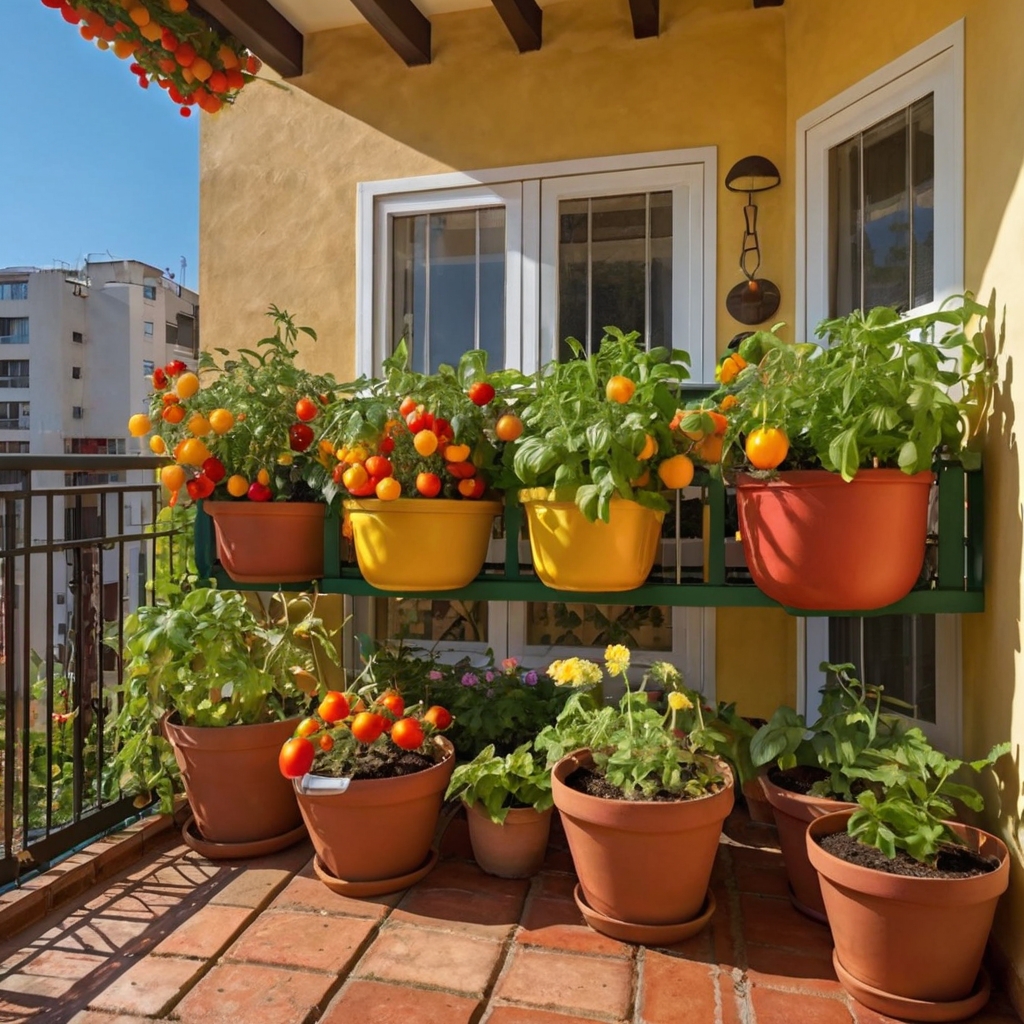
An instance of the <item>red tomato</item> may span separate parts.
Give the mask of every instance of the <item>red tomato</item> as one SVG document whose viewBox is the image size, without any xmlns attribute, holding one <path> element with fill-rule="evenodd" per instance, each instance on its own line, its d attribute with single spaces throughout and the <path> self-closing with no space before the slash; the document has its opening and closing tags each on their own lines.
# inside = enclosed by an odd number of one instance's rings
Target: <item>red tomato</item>
<svg viewBox="0 0 1024 1024">
<path fill-rule="evenodd" d="M 395 446 L 394 438 L 386 435 L 381 441 L 378 447 L 381 454 L 386 455 L 393 451 Z"/>
<path fill-rule="evenodd" d="M 471 478 L 476 475 L 476 468 L 470 461 L 455 463 L 447 463 L 446 468 L 449 474 L 453 477 L 460 480 L 465 480 Z"/>
<path fill-rule="evenodd" d="M 422 746 L 425 738 L 424 732 L 420 722 L 412 718 L 403 718 L 393 724 L 391 731 L 391 739 L 399 748 L 407 750 L 415 750 Z"/>
<path fill-rule="evenodd" d="M 152 376 L 153 387 L 158 390 L 162 390 L 167 387 L 168 381 L 167 376 L 164 369 L 158 367 L 154 369 Z"/>
<path fill-rule="evenodd" d="M 353 736 L 361 743 L 370 744 L 377 740 L 384 730 L 385 722 L 383 716 L 370 712 L 365 711 L 356 715 L 351 724 L 350 728 Z"/>
<path fill-rule="evenodd" d="M 312 766 L 315 755 L 315 749 L 313 745 L 307 738 L 301 737 L 289 739 L 283 746 L 279 755 L 279 768 L 284 778 L 299 778 L 306 774 Z"/>
<path fill-rule="evenodd" d="M 403 698 L 398 693 L 387 693 L 377 702 L 383 707 L 387 708 L 396 719 L 400 719 L 404 713 L 405 706 Z"/>
<path fill-rule="evenodd" d="M 329 691 L 318 706 L 317 712 L 324 721 L 331 724 L 344 720 L 349 714 L 349 705 L 346 696 L 338 691 Z"/>
<path fill-rule="evenodd" d="M 168 376 L 177 376 L 183 373 L 187 370 L 187 366 L 182 360 L 174 360 L 165 366 L 165 371 Z"/>
<path fill-rule="evenodd" d="M 366 481 L 361 485 L 348 488 L 349 494 L 355 497 L 366 497 L 375 495 L 376 486 L 379 478 L 373 477 L 368 475 Z"/>
<path fill-rule="evenodd" d="M 416 400 L 410 396 L 404 398 L 399 407 L 399 413 L 404 418 L 408 416 L 417 406 Z"/>
<path fill-rule="evenodd" d="M 341 485 L 343 484 L 343 477 L 346 467 L 344 463 L 338 463 L 332 471 L 332 478 L 335 483 Z"/>
<path fill-rule="evenodd" d="M 432 427 L 433 432 L 440 438 L 450 440 L 454 438 L 454 432 L 449 422 L 443 418 L 436 418 Z"/>
<path fill-rule="evenodd" d="M 289 445 L 292 450 L 298 452 L 302 452 L 308 449 L 314 438 L 314 430 L 305 423 L 298 423 L 289 427 Z"/>
<path fill-rule="evenodd" d="M 490 384 L 483 381 L 477 381 L 471 385 L 468 391 L 468 396 L 473 403 L 481 407 L 486 405 L 495 397 L 495 388 Z"/>
<path fill-rule="evenodd" d="M 261 502 L 270 501 L 273 495 L 270 487 L 262 484 L 255 480 L 249 487 L 247 492 L 249 500 Z"/>
<path fill-rule="evenodd" d="M 424 429 L 432 430 L 435 422 L 435 416 L 430 412 L 424 412 L 423 417 L 424 425 Z"/>
<path fill-rule="evenodd" d="M 309 397 L 303 397 L 298 400 L 295 407 L 295 415 L 300 421 L 307 422 L 311 421 L 316 418 L 318 411 L 316 404 Z"/>
<path fill-rule="evenodd" d="M 439 477 L 433 473 L 424 472 L 417 475 L 416 482 L 417 492 L 425 497 L 432 498 L 437 496 L 441 489 L 442 483 Z"/>
<path fill-rule="evenodd" d="M 186 489 L 189 496 L 192 500 L 198 500 L 208 498 L 212 493 L 215 486 L 213 481 L 208 477 L 202 473 L 186 483 Z"/>
<path fill-rule="evenodd" d="M 202 472 L 215 484 L 224 479 L 226 472 L 224 465 L 218 458 L 212 456 L 202 463 Z"/>
<path fill-rule="evenodd" d="M 365 468 L 368 474 L 373 477 L 382 478 L 391 476 L 393 472 L 393 467 L 389 460 L 379 455 L 374 455 L 366 459 Z"/>
<path fill-rule="evenodd" d="M 334 747 L 334 740 L 330 735 L 325 733 L 319 737 L 318 743 L 321 750 L 328 752 Z"/>
<path fill-rule="evenodd" d="M 438 731 L 443 730 L 448 728 L 453 720 L 451 714 L 444 707 L 435 705 L 430 707 L 423 716 L 423 720 L 432 724 Z"/>
<path fill-rule="evenodd" d="M 422 406 L 419 406 L 407 415 L 405 421 L 411 433 L 415 434 L 420 432 L 421 430 L 428 429 L 425 410 Z"/>
<path fill-rule="evenodd" d="M 320 730 L 320 723 L 315 719 L 311 717 L 307 717 L 301 721 L 295 731 L 295 736 L 307 738 Z"/>
<path fill-rule="evenodd" d="M 482 497 L 486 489 L 486 483 L 483 478 L 477 476 L 472 478 L 460 480 L 458 487 L 459 493 L 464 497 L 468 499 L 475 500 Z"/>
</svg>

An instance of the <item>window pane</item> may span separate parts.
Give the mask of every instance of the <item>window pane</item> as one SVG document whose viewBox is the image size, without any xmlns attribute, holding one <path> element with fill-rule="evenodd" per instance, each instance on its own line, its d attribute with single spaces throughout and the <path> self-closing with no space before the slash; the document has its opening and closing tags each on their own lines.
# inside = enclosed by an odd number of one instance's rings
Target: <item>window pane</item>
<svg viewBox="0 0 1024 1024">
<path fill-rule="evenodd" d="M 861 306 L 861 213 L 860 190 L 860 136 L 831 149 L 829 155 L 830 214 L 829 218 L 830 284 L 830 316 L 844 316 Z"/>
<path fill-rule="evenodd" d="M 672 621 L 670 608 L 663 606 L 621 606 L 555 602 L 551 603 L 528 603 L 527 608 L 527 642 L 528 646 L 590 647 L 602 651 L 609 644 L 624 644 L 633 650 L 670 651 L 672 647 Z"/>
<path fill-rule="evenodd" d="M 392 309 L 391 342 L 394 347 L 404 337 L 410 352 L 410 365 L 418 372 L 425 372 L 425 337 L 426 323 L 425 310 L 426 288 L 426 216 L 394 217 L 392 256 Z"/>
<path fill-rule="evenodd" d="M 559 284 L 558 337 L 560 344 L 560 360 L 571 358 L 571 352 L 564 344 L 564 339 L 571 336 L 587 345 L 588 250 L 589 202 L 586 198 L 559 202 L 559 255 L 558 278 Z"/>
<path fill-rule="evenodd" d="M 864 219 L 864 305 L 867 310 L 880 304 L 909 309 L 909 246 L 908 151 L 907 112 L 902 110 L 863 134 Z"/>
<path fill-rule="evenodd" d="M 881 616 L 869 618 L 835 618 L 829 620 L 829 658 L 834 663 L 853 663 L 858 669 L 864 682 L 884 688 L 885 694 L 908 704 L 914 710 L 906 712 L 913 717 L 926 722 L 936 722 L 935 673 L 935 617 L 930 615 L 910 616 Z"/>
<path fill-rule="evenodd" d="M 672 192 L 663 192 L 650 194 L 650 330 L 648 340 L 649 347 L 658 346 L 671 347 L 672 343 Z"/>
<path fill-rule="evenodd" d="M 483 208 L 478 212 L 479 220 L 479 347 L 488 351 L 488 368 L 492 370 L 505 367 L 505 280 L 506 228 L 504 207 Z"/>
<path fill-rule="evenodd" d="M 603 327 L 611 325 L 619 327 L 626 332 L 637 330 L 643 335 L 646 330 L 646 231 L 647 195 L 594 198 L 591 203 L 591 309 L 590 348 L 594 351 L 603 336 Z"/>
<path fill-rule="evenodd" d="M 376 637 L 382 639 L 407 639 L 421 643 L 450 642 L 486 642 L 488 638 L 487 628 L 487 602 L 483 602 L 396 598 L 376 601 Z"/>
<path fill-rule="evenodd" d="M 934 297 L 933 275 L 934 265 L 934 95 L 929 95 L 912 106 L 910 117 L 913 208 L 912 270 L 913 274 L 913 306 L 930 303 Z"/>
<path fill-rule="evenodd" d="M 431 216 L 429 224 L 429 322 L 428 347 L 430 371 L 434 372 L 441 363 L 456 364 L 462 352 L 475 348 L 476 278 L 476 211 L 459 211 Z"/>
</svg>

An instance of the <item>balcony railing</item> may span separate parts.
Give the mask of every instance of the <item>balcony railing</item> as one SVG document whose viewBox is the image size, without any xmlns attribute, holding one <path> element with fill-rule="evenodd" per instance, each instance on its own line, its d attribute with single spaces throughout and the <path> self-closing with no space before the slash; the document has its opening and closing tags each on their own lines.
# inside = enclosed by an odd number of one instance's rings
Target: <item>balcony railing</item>
<svg viewBox="0 0 1024 1024">
<path fill-rule="evenodd" d="M 29 344 L 29 335 L 26 333 L 24 334 L 0 335 L 0 345 L 13 345 Z"/>
<path fill-rule="evenodd" d="M 147 583 L 157 575 L 157 539 L 173 536 L 166 528 L 155 529 L 161 493 L 152 470 L 164 461 L 154 457 L 0 455 L 0 472 L 15 483 L 0 493 L 0 695 L 0 785 L 3 802 L 3 830 L 0 836 L 0 886 L 137 813 L 131 801 L 120 798 L 115 781 L 103 776 L 113 747 L 105 723 L 116 713 L 121 667 L 117 652 L 103 643 L 106 636 L 122 639 L 124 616 L 149 598 Z M 173 572 L 173 541 L 160 545 L 162 570 Z M 114 484 L 94 482 L 103 473 L 124 473 L 127 481 Z M 87 474 L 88 483 L 65 487 L 65 474 Z"/>
</svg>

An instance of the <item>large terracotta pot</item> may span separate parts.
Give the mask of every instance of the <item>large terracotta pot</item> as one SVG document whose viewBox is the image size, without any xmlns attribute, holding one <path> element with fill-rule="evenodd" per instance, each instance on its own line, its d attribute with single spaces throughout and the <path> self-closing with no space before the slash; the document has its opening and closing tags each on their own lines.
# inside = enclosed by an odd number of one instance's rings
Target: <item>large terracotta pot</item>
<svg viewBox="0 0 1024 1024">
<path fill-rule="evenodd" d="M 435 736 L 435 765 L 420 772 L 395 778 L 351 781 L 345 793 L 301 793 L 300 780 L 294 780 L 300 810 L 321 863 L 332 876 L 347 882 L 365 882 L 399 878 L 410 874 L 423 865 L 429 853 L 446 789 L 455 764 L 454 750 L 448 740 Z"/>
<path fill-rule="evenodd" d="M 604 799 L 579 792 L 565 785 L 565 779 L 578 768 L 593 766 L 591 751 L 582 749 L 561 759 L 552 769 L 553 803 L 558 808 L 582 891 L 589 906 L 599 913 L 621 922 L 649 925 L 670 925 L 697 918 L 704 903 L 724 820 L 733 808 L 734 790 L 731 770 L 723 763 L 716 764 L 727 783 L 718 793 L 697 799 L 660 802 Z"/>
<path fill-rule="evenodd" d="M 202 508 L 213 519 L 218 559 L 229 577 L 239 583 L 277 582 L 304 582 L 322 577 L 324 572 L 324 531 L 325 507 L 322 503 L 300 502 L 206 501 Z"/>
<path fill-rule="evenodd" d="M 534 569 L 542 582 L 553 589 L 597 593 L 631 590 L 641 586 L 650 574 L 657 554 L 664 514 L 619 497 L 612 497 L 609 522 L 588 522 L 573 500 L 555 500 L 556 492 L 543 488 L 523 489 L 519 496 L 526 511 Z"/>
<path fill-rule="evenodd" d="M 766 773 L 759 776 L 763 791 L 773 813 L 789 883 L 791 901 L 798 910 L 815 920 L 824 923 L 826 918 L 818 877 L 808 858 L 805 836 L 809 823 L 836 810 L 854 807 L 851 803 L 799 794 L 776 785 Z"/>
<path fill-rule="evenodd" d="M 822 836 L 845 830 L 851 811 L 847 809 L 819 818 L 810 825 L 805 839 L 808 856 L 819 876 L 835 946 L 835 960 L 840 979 L 856 998 L 871 1005 L 873 992 L 893 997 L 902 1006 L 896 1015 L 913 1019 L 960 1019 L 935 1013 L 936 1008 L 914 1004 L 959 1004 L 975 992 L 982 959 L 998 900 L 1008 886 L 1009 862 L 1007 847 L 997 837 L 969 826 L 950 822 L 955 831 L 975 850 L 998 859 L 999 866 L 988 874 L 958 879 L 904 877 L 851 864 L 825 851 L 815 840 Z M 891 1001 L 879 1012 L 892 1013 L 895 1007 Z M 981 1007 L 975 1002 L 970 1013 Z"/>
<path fill-rule="evenodd" d="M 399 499 L 390 501 L 371 499 L 349 499 L 344 502 L 345 513 L 352 530 L 357 562 L 364 578 L 377 589 L 412 592 L 458 589 L 467 585 L 479 574 L 485 561 L 495 516 L 502 513 L 502 502 L 444 499 Z"/>
<path fill-rule="evenodd" d="M 740 474 L 737 483 L 737 506 L 742 542 L 749 570 L 757 586 L 773 599 L 790 608 L 831 611 L 880 609 L 901 600 L 913 588 L 921 573 L 925 555 L 929 497 L 934 475 L 931 471 L 910 475 L 894 469 L 861 469 L 849 484 L 838 474 L 821 470 L 783 472 L 769 481 Z"/>
<path fill-rule="evenodd" d="M 466 805 L 470 840 L 475 860 L 485 872 L 502 878 L 527 878 L 537 873 L 544 863 L 551 825 L 552 807 L 542 813 L 530 808 L 514 808 L 509 811 L 503 823 L 495 823 L 478 804 Z"/>
<path fill-rule="evenodd" d="M 164 733 L 172 747 L 197 827 L 203 838 L 213 843 L 251 843 L 280 836 L 299 827 L 301 819 L 290 781 L 282 777 L 277 763 L 281 745 L 292 736 L 299 718 L 257 725 L 237 725 L 221 727 L 188 727 L 167 716 L 163 722 Z"/>
</svg>

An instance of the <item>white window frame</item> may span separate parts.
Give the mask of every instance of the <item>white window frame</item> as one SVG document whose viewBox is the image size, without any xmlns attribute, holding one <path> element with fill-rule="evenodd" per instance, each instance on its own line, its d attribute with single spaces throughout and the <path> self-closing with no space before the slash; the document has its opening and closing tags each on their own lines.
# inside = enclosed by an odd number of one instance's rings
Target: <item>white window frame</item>
<svg viewBox="0 0 1024 1024">
<path fill-rule="evenodd" d="M 804 339 L 829 312 L 828 205 L 828 150 L 933 92 L 935 99 L 934 301 L 913 309 L 916 314 L 934 310 L 946 299 L 963 291 L 964 211 L 964 21 L 960 20 L 796 121 L 797 203 L 797 292 L 796 339 Z M 960 615 L 936 615 L 936 723 L 916 722 L 942 747 L 956 755 L 962 747 L 962 675 L 961 624 Z M 824 677 L 817 666 L 828 658 L 828 619 L 823 617 L 798 618 L 797 710 L 813 719 Z"/>
</svg>

